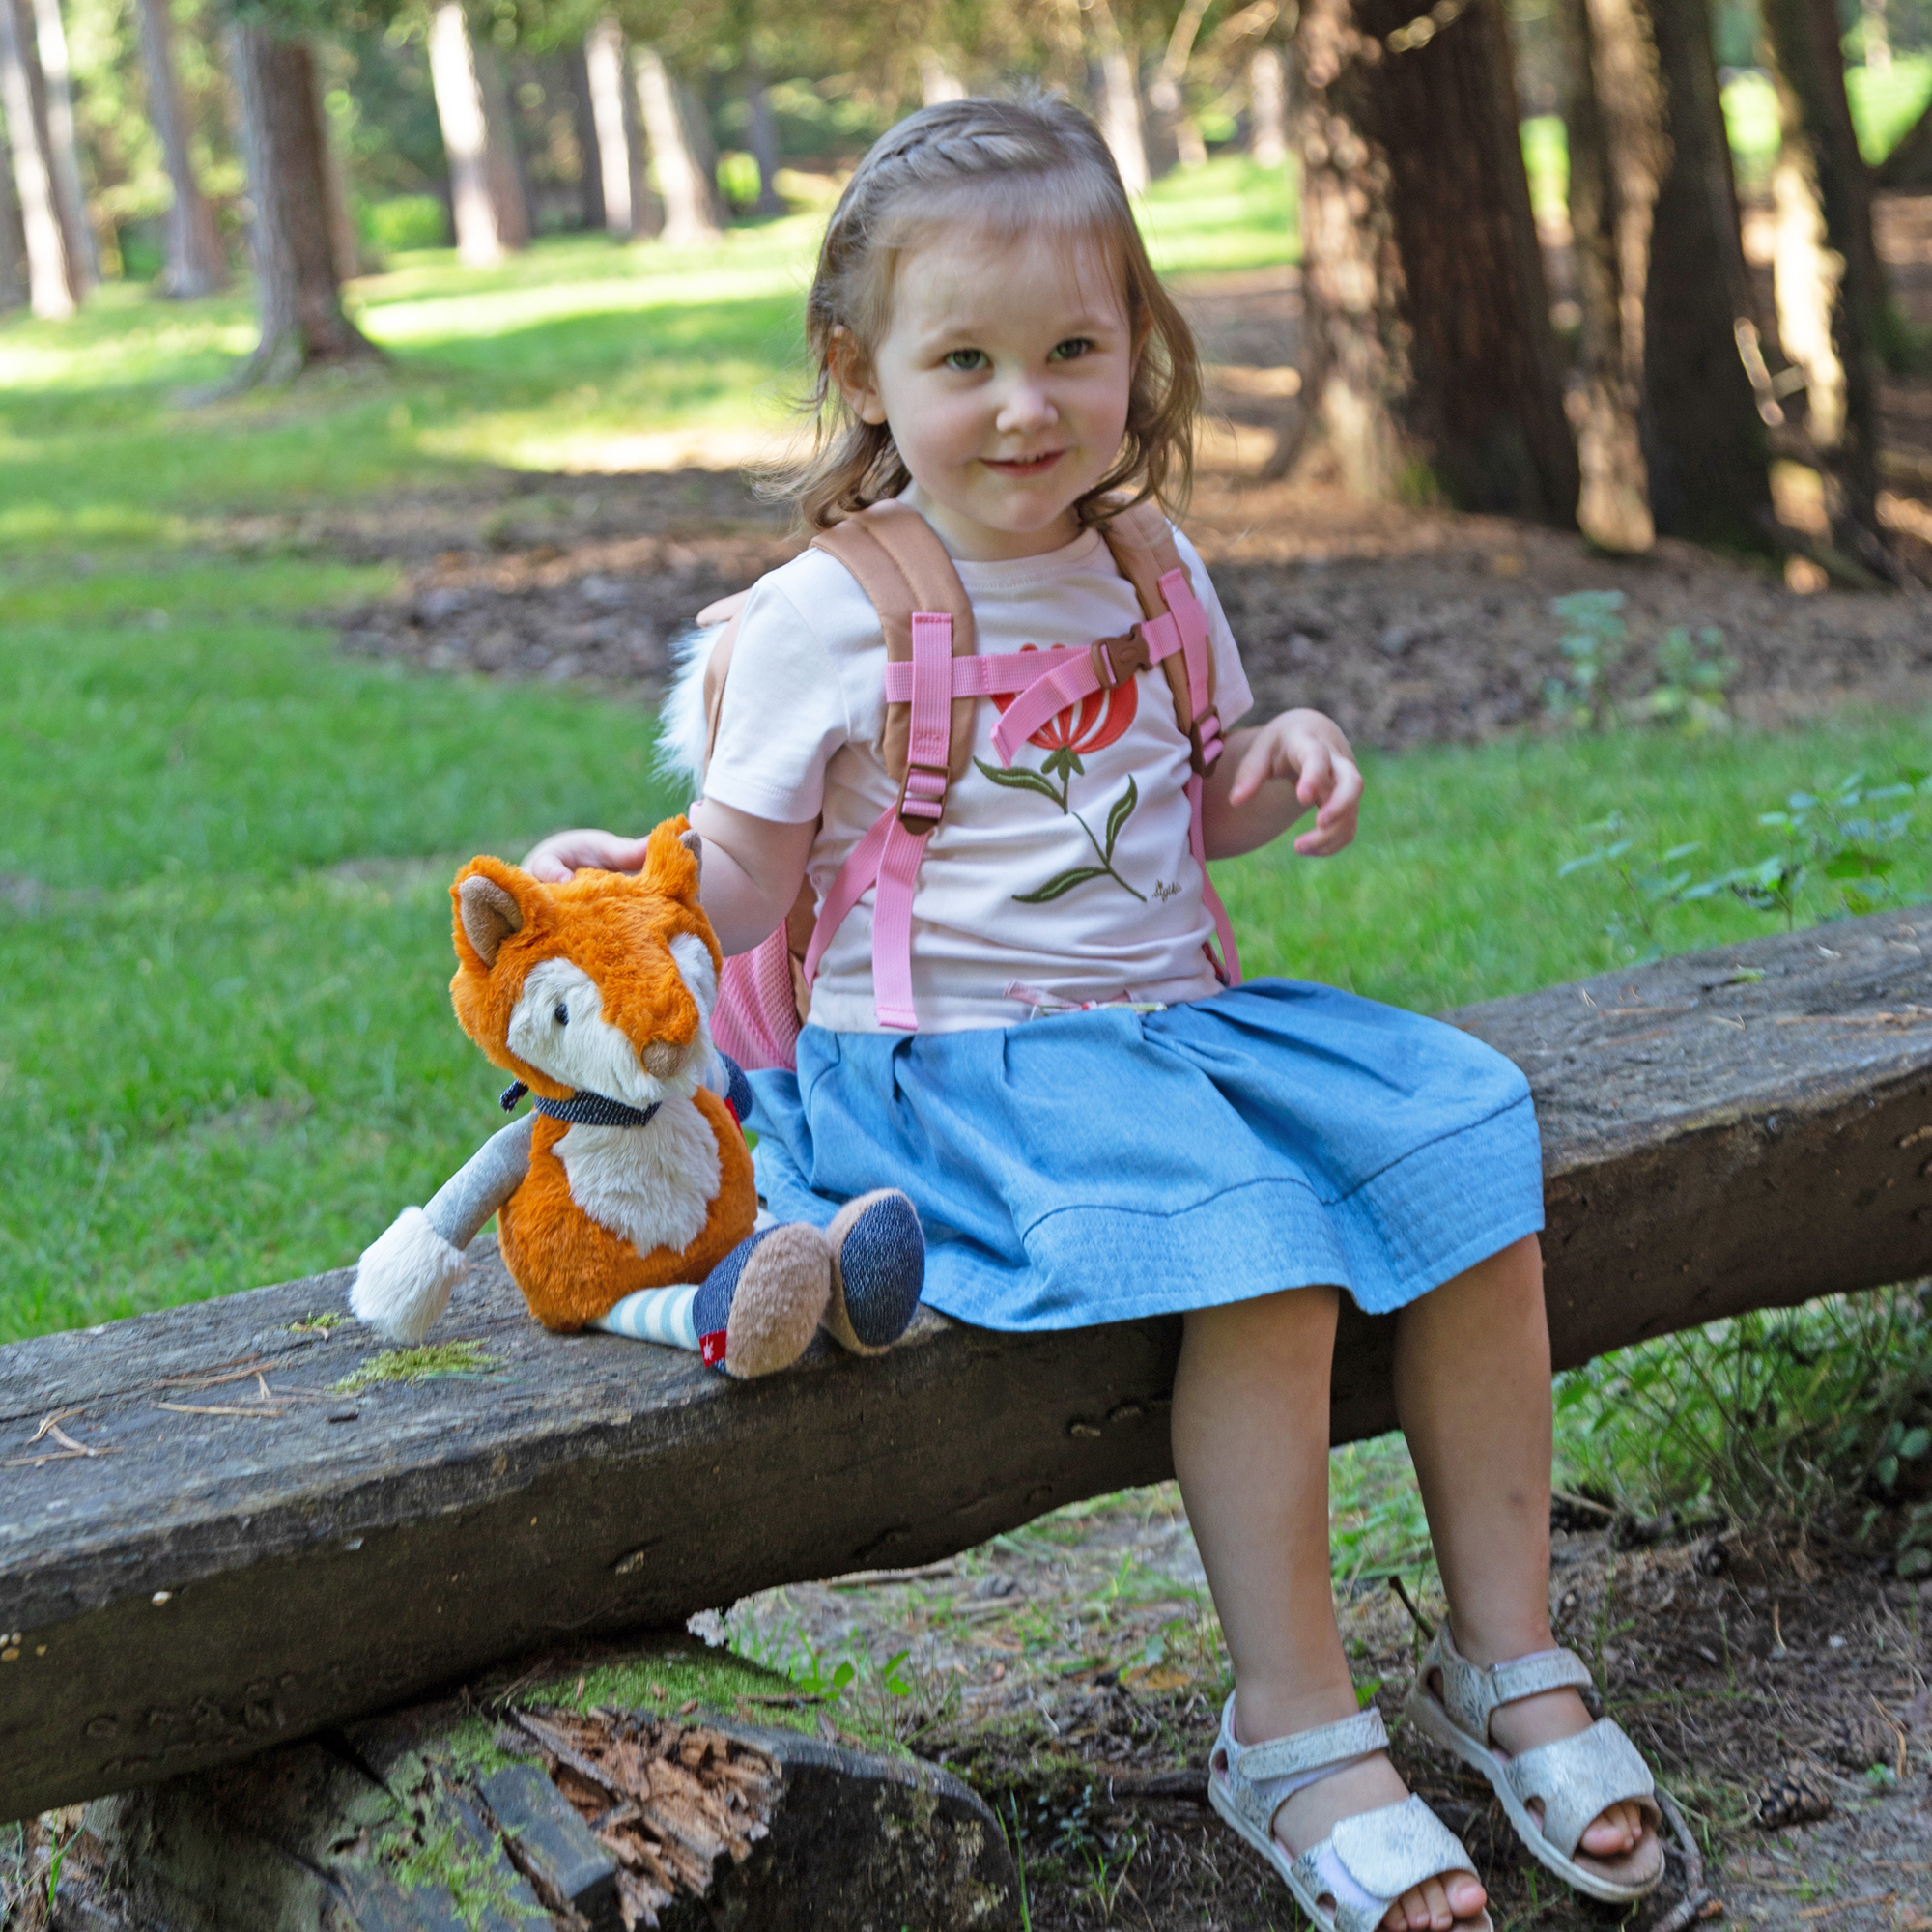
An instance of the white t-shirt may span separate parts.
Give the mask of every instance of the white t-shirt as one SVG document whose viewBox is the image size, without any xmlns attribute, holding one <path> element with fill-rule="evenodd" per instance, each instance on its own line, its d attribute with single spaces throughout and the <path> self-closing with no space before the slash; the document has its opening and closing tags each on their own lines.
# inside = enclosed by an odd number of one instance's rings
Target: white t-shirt
<svg viewBox="0 0 1932 1932">
<path fill-rule="evenodd" d="M 1158 667 L 1064 712 L 1016 753 L 1012 769 L 1033 771 L 1035 781 L 1000 784 L 972 763 L 948 790 L 942 821 L 926 845 L 912 907 L 912 986 L 921 1028 L 936 1032 L 1016 1023 L 1039 1004 L 1122 998 L 1170 1003 L 1211 995 L 1217 984 L 1202 947 L 1213 932 L 1189 843 L 1189 753 L 1164 672 Z M 808 870 L 820 903 L 853 847 L 898 794 L 883 764 L 885 646 L 873 609 L 847 570 L 824 552 L 809 551 L 759 582 L 744 612 L 705 784 L 706 797 L 763 819 L 794 824 L 823 816 Z M 1132 584 L 1117 572 L 1100 534 L 1089 529 L 1065 549 L 1011 562 L 956 564 L 975 614 L 978 650 L 994 655 L 1121 635 L 1142 615 Z M 830 943 L 813 988 L 811 1021 L 838 1032 L 881 1032 L 873 1010 L 869 892 Z M 1231 726 L 1253 701 L 1223 611 L 1196 553 L 1183 537 L 1179 545 L 1208 619 L 1219 718 Z M 975 703 L 975 759 L 1001 769 L 990 736 L 999 712 L 989 697 Z"/>
</svg>

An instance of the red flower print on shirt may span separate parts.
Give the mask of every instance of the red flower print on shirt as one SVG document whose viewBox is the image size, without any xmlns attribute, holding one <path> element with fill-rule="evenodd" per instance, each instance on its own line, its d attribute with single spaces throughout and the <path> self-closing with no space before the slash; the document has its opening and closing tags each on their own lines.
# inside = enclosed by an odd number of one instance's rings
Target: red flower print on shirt
<svg viewBox="0 0 1932 1932">
<path fill-rule="evenodd" d="M 1030 736 L 1028 741 L 1048 753 L 1038 771 L 1020 765 L 1002 768 L 976 757 L 975 767 L 991 781 L 1004 787 L 1034 791 L 1049 799 L 1079 825 L 1093 846 L 1097 863 L 1070 867 L 1033 891 L 1012 895 L 1022 903 L 1046 903 L 1092 880 L 1107 878 L 1145 903 L 1145 895 L 1119 874 L 1112 862 L 1119 834 L 1139 803 L 1138 784 L 1130 773 L 1125 792 L 1115 801 L 1107 815 L 1104 841 L 1069 804 L 1072 779 L 1085 773 L 1081 753 L 1092 753 L 1115 743 L 1132 725 L 1138 707 L 1138 679 L 1130 676 L 1064 709 Z M 994 703 L 1003 713 L 1017 694 L 994 694 Z"/>
</svg>

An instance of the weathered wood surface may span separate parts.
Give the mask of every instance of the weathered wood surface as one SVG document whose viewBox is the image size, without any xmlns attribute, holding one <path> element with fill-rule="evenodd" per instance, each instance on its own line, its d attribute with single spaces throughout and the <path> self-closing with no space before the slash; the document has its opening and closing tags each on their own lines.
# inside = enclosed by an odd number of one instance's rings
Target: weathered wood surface
<svg viewBox="0 0 1932 1932">
<path fill-rule="evenodd" d="M 989 1334 L 925 1316 L 888 1358 L 859 1362 L 827 1350 L 765 1383 L 729 1384 L 683 1354 L 601 1336 L 557 1339 L 536 1328 L 494 1264 L 462 1292 L 438 1339 L 475 1339 L 501 1366 L 491 1378 L 329 1394 L 376 1346 L 355 1326 L 316 1334 L 303 1318 L 344 1307 L 347 1272 L 0 1349 L 0 1818 L 222 1762 L 420 1694 L 496 1661 L 573 1635 L 658 1625 L 786 1580 L 936 1559 L 1068 1501 L 1169 1474 L 1167 1406 L 1179 1324 L 1169 1319 L 1040 1337 Z M 1535 1087 L 1545 1136 L 1549 1310 L 1559 1364 L 1739 1310 L 1909 1278 L 1932 1265 L 1932 921 L 1879 915 L 1467 1009 L 1455 1019 L 1523 1065 Z M 1334 1435 L 1344 1440 L 1390 1427 L 1386 1325 L 1350 1320 L 1337 1351 Z M 48 1416 L 85 1455 L 38 1431 Z"/>
</svg>

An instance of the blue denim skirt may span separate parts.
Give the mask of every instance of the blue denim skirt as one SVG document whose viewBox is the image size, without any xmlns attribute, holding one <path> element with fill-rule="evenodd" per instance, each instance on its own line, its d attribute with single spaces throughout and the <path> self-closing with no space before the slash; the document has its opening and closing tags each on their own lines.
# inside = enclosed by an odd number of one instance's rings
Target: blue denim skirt
<svg viewBox="0 0 1932 1932">
<path fill-rule="evenodd" d="M 1318 984 L 1272 980 L 1149 1013 L 1111 1008 L 1037 1018 L 1010 1027 L 934 1034 L 838 1034 L 808 1026 L 798 1041 L 796 1073 L 752 1073 L 758 1191 L 778 1218 L 825 1224 L 848 1198 L 882 1185 L 902 1187 L 917 1207 L 927 1237 L 926 1303 L 963 1321 L 1006 1331 L 1065 1328 L 1232 1302 L 1293 1287 L 1336 1284 L 1371 1314 L 1396 1309 L 1543 1225 L 1540 1142 L 1527 1082 L 1512 1062 L 1454 1027 Z"/>
</svg>

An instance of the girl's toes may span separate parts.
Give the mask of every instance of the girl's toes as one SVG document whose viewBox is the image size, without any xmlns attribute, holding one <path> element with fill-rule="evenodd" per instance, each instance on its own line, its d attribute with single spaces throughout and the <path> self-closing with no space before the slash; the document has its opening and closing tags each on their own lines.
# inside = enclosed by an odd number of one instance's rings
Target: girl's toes
<svg viewBox="0 0 1932 1932">
<path fill-rule="evenodd" d="M 1445 1882 L 1448 1907 L 1456 1919 L 1473 1919 L 1485 1910 L 1488 1893 L 1479 1879 L 1471 1872 L 1452 1873 Z"/>
<path fill-rule="evenodd" d="M 1616 1858 L 1633 1849 L 1640 1837 L 1635 1805 L 1625 1803 L 1619 1803 L 1610 1806 L 1585 1829 L 1580 1843 L 1585 1851 L 1599 1858 Z"/>
</svg>

